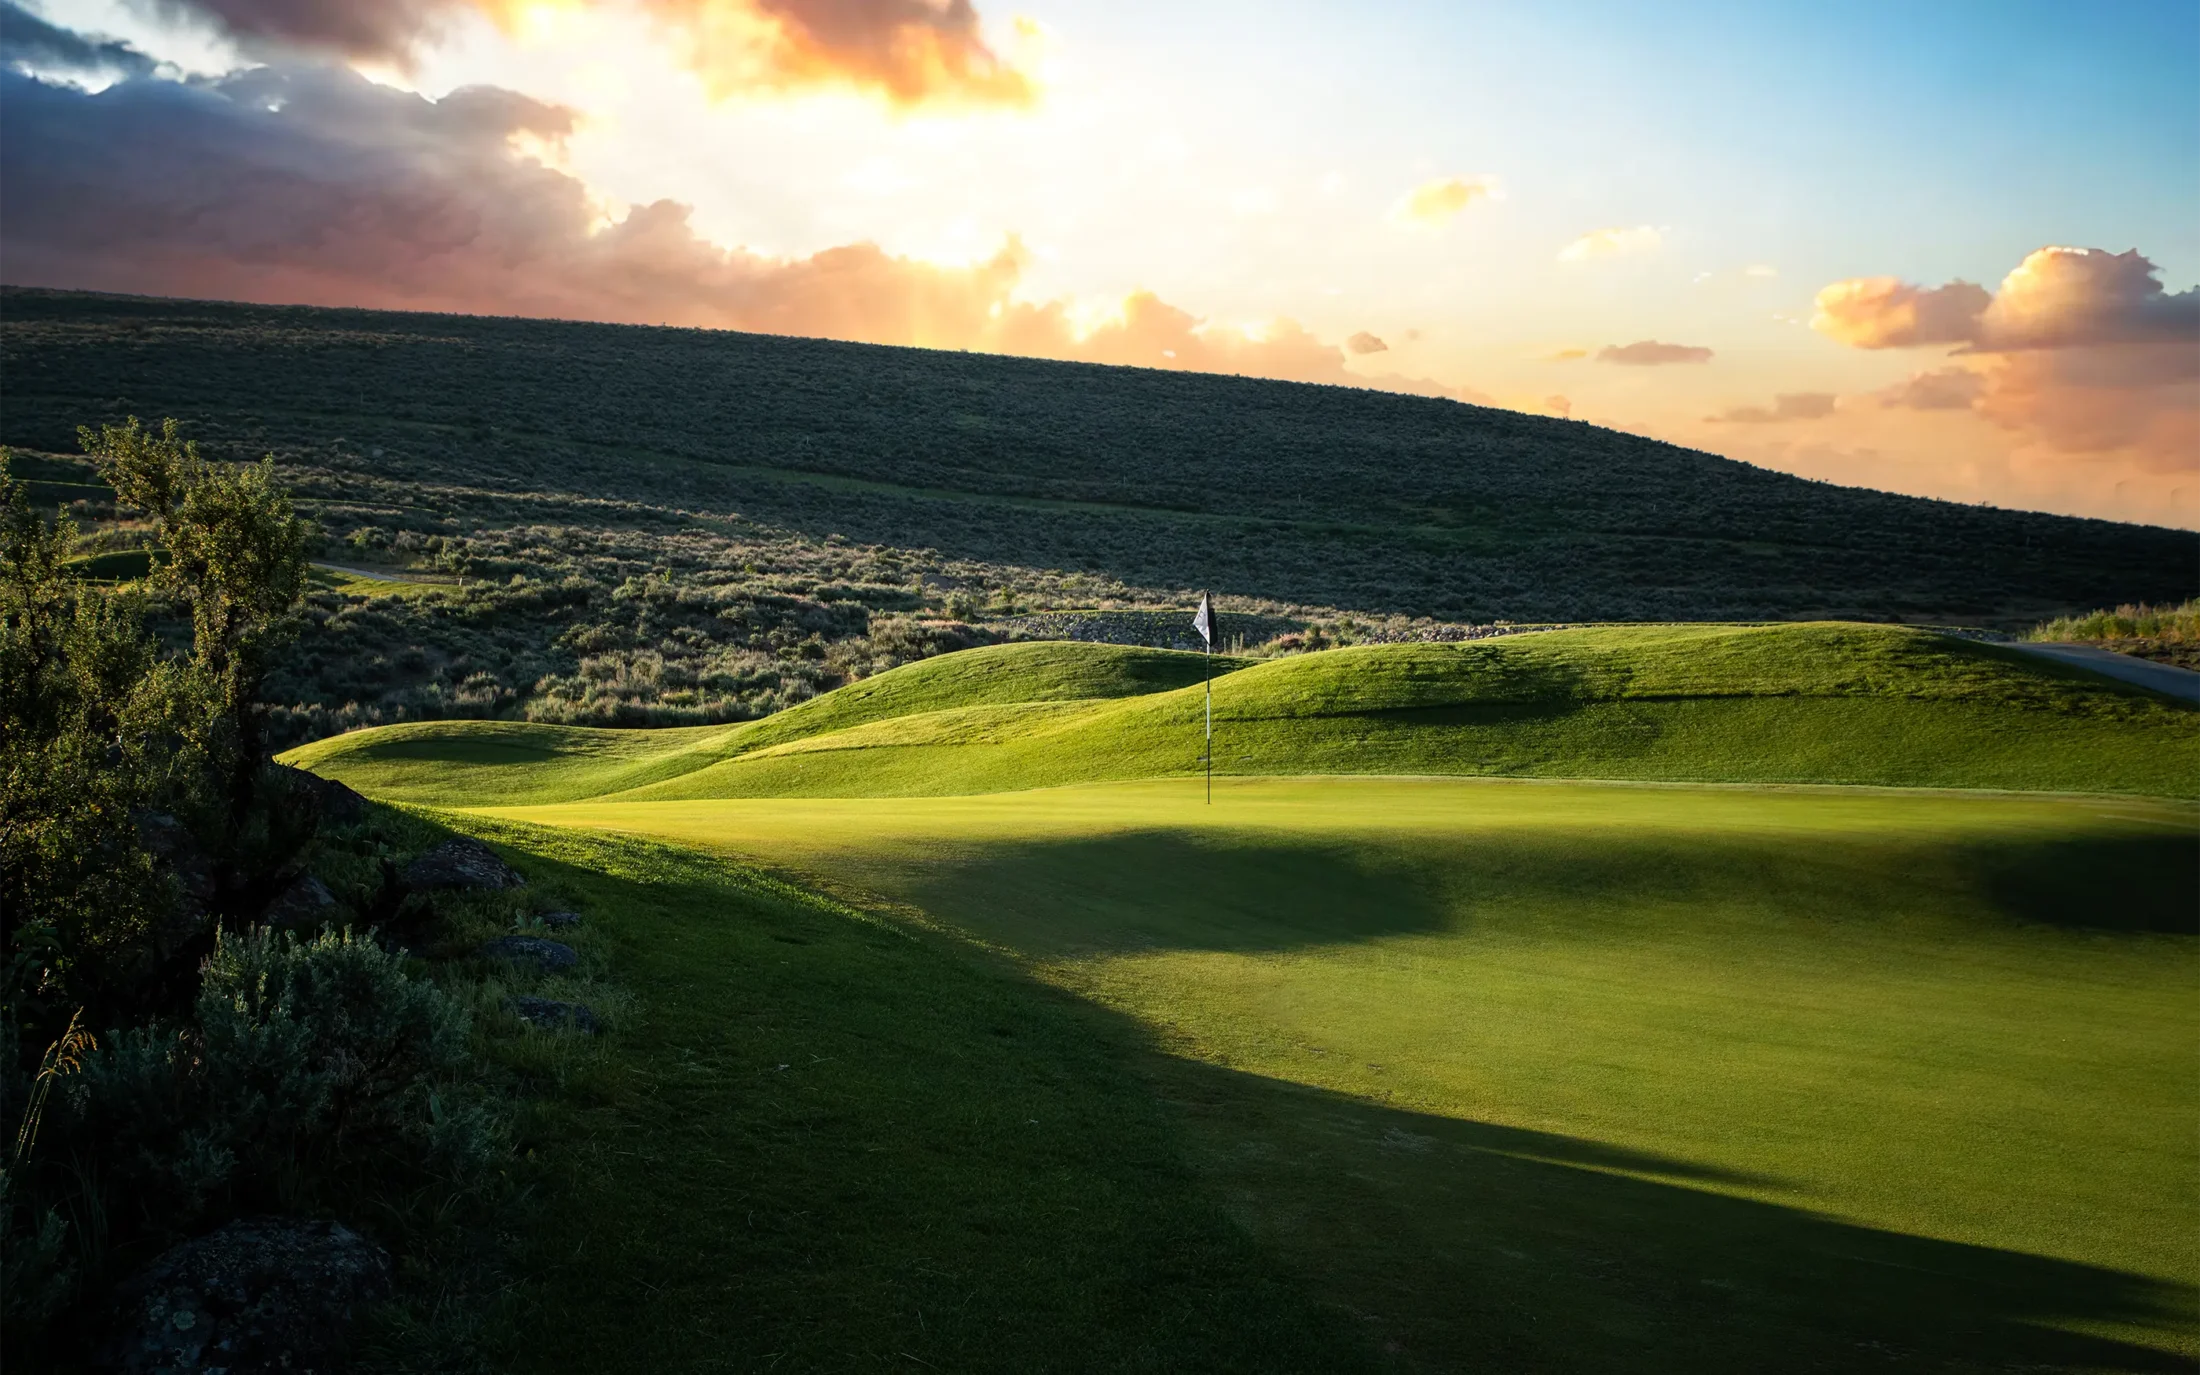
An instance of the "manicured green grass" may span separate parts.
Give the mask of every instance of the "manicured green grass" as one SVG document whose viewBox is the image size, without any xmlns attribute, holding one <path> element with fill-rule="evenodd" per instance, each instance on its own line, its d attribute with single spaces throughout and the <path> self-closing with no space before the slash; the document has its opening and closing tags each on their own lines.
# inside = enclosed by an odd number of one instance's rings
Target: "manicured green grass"
<svg viewBox="0 0 2200 1375">
<path fill-rule="evenodd" d="M 1273 660 L 1218 675 L 1213 688 L 1217 774 L 1449 774 L 1737 782 L 1799 782 L 2190 795 L 2200 792 L 2200 711 L 2084 671 L 2001 648 L 1896 626 L 1825 625 L 1614 627 L 1540 633 L 1471 643 L 1372 646 Z M 725 797 L 931 795 L 986 792 L 1182 774 L 1200 767 L 1201 657 L 1082 644 L 1015 644 L 955 654 L 900 668 L 747 726 L 640 734 L 506 723 L 440 722 L 385 728 L 316 742 L 287 757 L 385 797 L 441 805 L 525 804 L 621 794 L 632 800 Z"/>
<path fill-rule="evenodd" d="M 875 1325 L 911 1254 L 870 1205 L 910 1158 L 937 1172 L 939 1227 L 988 1192 L 961 1194 L 953 1155 L 1010 1133 L 1003 1099 L 1077 1113 L 1080 1159 L 1104 1175 L 1112 1144 L 1155 1169 L 1175 1149 L 1321 1312 L 1339 1312 L 1403 1368 L 1541 1370 L 2168 1369 L 2200 1353 L 2200 1161 L 2191 1138 L 2200 1110 L 2200 815 L 2186 803 L 1800 789 L 1657 787 L 1455 780 L 1233 780 L 1205 808 L 1191 779 L 965 798 L 575 803 L 505 813 L 576 830 L 624 832 L 759 861 L 823 885 L 903 926 L 956 934 L 1021 966 L 1029 986 L 817 908 L 776 952 L 772 925 L 691 860 L 618 860 L 615 930 L 652 1020 L 649 1044 L 628 1050 L 651 1091 L 599 1109 L 606 1147 L 571 1177 L 580 1214 L 634 1219 L 591 1233 L 576 1289 L 631 1265 L 688 1296 L 683 1319 L 719 1334 L 820 1312 L 796 1278 L 743 1264 L 825 1254 L 878 1287 L 824 1283 L 844 1321 Z M 987 1212 L 1018 1246 L 1140 1210 L 1136 1185 L 1083 1197 L 1067 1184 L 1051 1209 Z M 1055 1356 L 1021 1368 L 1125 1369 L 1109 1313 L 1063 1310 Z M 668 1368 L 699 1368 L 698 1349 L 662 1323 L 584 1298 L 572 1332 L 628 1330 Z M 967 1004 L 989 998 L 1082 1028 L 980 1051 Z M 733 1221 L 747 1198 L 807 1202 L 766 1247 Z M 515 843 L 594 865 L 623 852 L 514 830 Z M 804 1113 L 787 1075 L 838 1075 Z M 1150 1368 L 1203 1369 L 1211 1358 L 1162 1344 Z M 1084 1025 L 1044 988 L 1073 992 L 1101 1013 Z M 1257 1369 L 1329 1369 L 1324 1359 L 1251 1361 Z M 950 1242 L 924 1254 L 991 1264 Z M 1098 1276 L 1140 1248 L 1093 1257 Z M 977 1356 L 949 1368 L 1018 1368 Z M 863 1063 L 812 1071 L 807 1056 Z"/>
</svg>

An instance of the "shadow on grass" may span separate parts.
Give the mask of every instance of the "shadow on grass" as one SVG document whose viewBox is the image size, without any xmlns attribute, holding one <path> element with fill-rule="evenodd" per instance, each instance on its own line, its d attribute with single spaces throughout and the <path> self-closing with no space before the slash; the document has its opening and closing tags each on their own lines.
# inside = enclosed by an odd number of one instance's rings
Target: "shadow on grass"
<svg viewBox="0 0 2200 1375">
<path fill-rule="evenodd" d="M 2191 1339 L 2200 1292 L 2164 1281 L 2072 1262 L 1879 1230 L 1799 1210 L 1672 1183 L 1710 1175 L 1683 1162 L 1635 1156 L 1593 1142 L 1411 1112 L 1194 1062 L 1166 1060 L 1156 1075 L 1200 1141 L 1204 1170 L 1254 1235 L 1273 1246 L 1309 1286 L 1352 1310 L 1413 1366 L 1431 1369 L 1678 1371 L 2033 1369 L 2190 1371 L 2192 1362 L 2140 1340 L 2069 1330 L 2073 1327 L 2140 1329 Z"/>
<path fill-rule="evenodd" d="M 1861 839 L 1831 835 L 1800 842 L 1791 835 L 1636 835 L 1615 831 L 1463 834 L 1451 837 L 1366 835 L 1326 840 L 1262 831 L 1143 830 L 1081 837 L 964 842 L 919 856 L 900 874 L 911 901 L 1031 956 L 1162 949 L 1274 952 L 1522 920 L 1588 937 L 1600 926 L 1634 927 L 1676 908 L 1824 924 L 1955 920 L 2144 933 L 2200 934 L 2200 836 L 2174 833 L 2015 838 L 1988 844 L 1891 835 Z"/>
<path fill-rule="evenodd" d="M 2017 920 L 2093 930 L 2191 935 L 2200 934 L 2200 834 L 2168 834 L 2047 840 L 1977 852 L 1976 861 L 1986 889 L 1997 908 Z"/>
</svg>

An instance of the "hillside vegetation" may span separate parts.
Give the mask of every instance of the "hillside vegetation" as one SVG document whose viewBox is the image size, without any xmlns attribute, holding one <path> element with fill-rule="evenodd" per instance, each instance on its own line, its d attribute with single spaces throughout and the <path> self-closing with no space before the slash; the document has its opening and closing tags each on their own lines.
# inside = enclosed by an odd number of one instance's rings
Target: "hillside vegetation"
<svg viewBox="0 0 2200 1375">
<path fill-rule="evenodd" d="M 1365 646 L 1241 665 L 1222 660 L 1213 686 L 1218 774 L 1463 774 L 1714 782 L 1846 783 L 2190 795 L 2200 790 L 2200 713 L 2185 705 L 2000 647 L 1892 626 L 1804 625 L 1584 628 L 1468 643 Z M 949 655 L 880 675 L 761 722 L 726 728 L 631 733 L 508 723 L 427 723 L 360 732 L 294 750 L 286 759 L 394 800 L 475 807 L 583 800 L 958 794 L 1184 774 L 1200 769 L 1203 659 L 1171 652 L 1059 643 L 1007 645 Z"/>
<path fill-rule="evenodd" d="M 1828 486 L 1576 422 L 1354 389 L 686 330 L 198 303 L 15 290 L 0 295 L 0 442 L 37 453 L 39 500 L 76 504 L 89 525 L 114 511 L 94 472 L 69 458 L 78 423 L 173 414 L 218 456 L 278 455 L 284 479 L 324 535 L 317 558 L 353 570 L 443 574 L 464 582 L 404 595 L 356 584 L 320 588 L 307 604 L 316 632 L 276 681 L 278 728 L 292 742 L 361 725 L 459 716 L 605 725 L 724 723 L 755 718 L 886 667 L 1013 634 L 1020 614 L 1062 609 L 1187 605 L 1206 587 L 1268 637 L 1280 623 L 1314 621 L 1343 641 L 1431 631 L 1423 622 L 1849 618 L 2022 626 L 2094 606 L 2192 596 L 2200 537 L 2182 532 L 1971 507 Z M 92 531 L 88 556 L 140 547 L 145 533 L 123 519 Z"/>
</svg>

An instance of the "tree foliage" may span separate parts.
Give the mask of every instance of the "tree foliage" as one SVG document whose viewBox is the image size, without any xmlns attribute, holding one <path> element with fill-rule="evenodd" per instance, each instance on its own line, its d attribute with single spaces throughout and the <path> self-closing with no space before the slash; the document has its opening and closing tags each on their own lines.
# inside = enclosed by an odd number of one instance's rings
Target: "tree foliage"
<svg viewBox="0 0 2200 1375">
<path fill-rule="evenodd" d="M 154 433 L 133 416 L 122 426 L 80 427 L 79 440 L 124 505 L 139 508 L 155 521 L 159 557 L 152 562 L 151 585 L 187 609 L 192 622 L 190 668 L 212 711 L 206 719 L 212 737 L 203 742 L 209 754 L 224 761 L 233 820 L 241 821 L 251 799 L 251 776 L 259 766 L 264 738 L 262 694 L 270 650 L 294 629 L 291 615 L 304 589 L 307 529 L 275 481 L 272 457 L 251 466 L 207 462 L 171 417 Z"/>
<path fill-rule="evenodd" d="M 75 1006 L 90 1005 L 102 1019 L 124 1016 L 161 980 L 164 965 L 195 964 L 224 894 L 254 887 L 247 863 L 280 820 L 252 816 L 265 735 L 260 695 L 270 651 L 285 633 L 303 584 L 305 529 L 274 481 L 271 463 L 240 467 L 207 462 L 169 420 L 155 432 L 134 419 L 81 437 L 119 493 L 153 520 L 163 554 L 142 586 L 109 587 L 79 576 L 70 563 L 78 531 L 67 516 L 38 513 L 5 454 L 0 454 L 0 921 L 5 923 L 9 1007 L 38 1045 Z M 173 835 L 207 856 L 198 892 L 189 894 L 171 864 L 161 873 L 144 833 L 154 812 L 191 821 Z M 159 626 L 188 622 L 187 649 L 164 645 Z"/>
</svg>

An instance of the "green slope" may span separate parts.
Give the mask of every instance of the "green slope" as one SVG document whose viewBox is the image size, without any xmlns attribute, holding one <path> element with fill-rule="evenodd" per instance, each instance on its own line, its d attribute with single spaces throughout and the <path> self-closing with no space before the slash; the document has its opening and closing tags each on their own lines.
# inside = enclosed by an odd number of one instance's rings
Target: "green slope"
<svg viewBox="0 0 2200 1375">
<path fill-rule="evenodd" d="M 1214 681 L 1217 774 L 1457 774 L 1709 782 L 1822 783 L 2192 795 L 2200 790 L 2200 711 L 2089 673 L 1998 647 L 1900 627 L 1821 623 L 1768 626 L 1604 627 L 1465 643 L 1368 646 L 1236 667 Z M 964 794 L 1182 774 L 1199 769 L 1203 659 L 1189 654 L 1060 643 L 1010 645 L 946 656 L 895 670 L 747 726 L 644 732 L 447 721 L 362 732 L 313 743 L 285 758 L 389 799 L 459 806 L 546 803 L 616 795 L 631 801 L 724 797 Z"/>
</svg>

